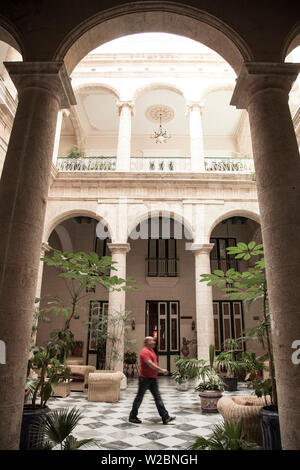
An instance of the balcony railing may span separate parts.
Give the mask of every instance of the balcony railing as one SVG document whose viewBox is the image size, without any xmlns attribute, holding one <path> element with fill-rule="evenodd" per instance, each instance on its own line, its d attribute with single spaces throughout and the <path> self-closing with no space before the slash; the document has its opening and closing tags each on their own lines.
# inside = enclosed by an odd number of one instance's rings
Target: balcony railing
<svg viewBox="0 0 300 470">
<path fill-rule="evenodd" d="M 177 277 L 179 273 L 178 274 L 179 266 L 179 260 L 176 258 L 146 258 L 147 266 L 147 277 Z"/>
<path fill-rule="evenodd" d="M 179 172 L 191 172 L 191 159 L 188 157 L 131 157 L 130 171 L 135 172 L 162 172 L 166 173 Z M 58 157 L 56 166 L 59 171 L 70 172 L 85 172 L 112 171 L 116 171 L 116 156 L 110 156 L 108 157 L 100 156 L 94 157 L 81 157 L 77 158 L 63 157 Z M 253 160 L 249 158 L 217 157 L 205 157 L 205 171 L 219 173 L 254 173 L 254 168 Z"/>
<path fill-rule="evenodd" d="M 191 159 L 188 157 L 131 157 L 131 171 L 162 172 L 174 172 L 191 171 Z"/>
<path fill-rule="evenodd" d="M 230 173 L 234 172 L 241 173 L 254 173 L 254 168 L 253 159 L 249 158 L 243 158 L 221 157 L 205 157 L 205 171 L 226 173 Z"/>
<path fill-rule="evenodd" d="M 84 172 L 107 171 L 115 171 L 116 167 L 116 157 L 83 157 L 77 158 L 59 157 L 57 160 L 57 168 L 59 171 L 70 172 Z"/>
</svg>

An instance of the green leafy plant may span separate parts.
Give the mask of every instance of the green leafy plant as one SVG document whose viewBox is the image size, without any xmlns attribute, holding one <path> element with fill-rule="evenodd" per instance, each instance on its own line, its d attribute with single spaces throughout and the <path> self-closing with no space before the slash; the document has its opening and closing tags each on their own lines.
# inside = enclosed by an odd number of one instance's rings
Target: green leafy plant
<svg viewBox="0 0 300 470">
<path fill-rule="evenodd" d="M 56 268 L 61 272 L 57 275 L 63 279 L 67 288 L 69 295 L 67 299 L 54 295 L 50 296 L 51 300 L 47 302 L 49 306 L 43 310 L 56 316 L 61 315 L 65 320 L 65 330 L 69 329 L 71 320 L 79 318 L 79 312 L 80 302 L 90 293 L 86 292 L 99 286 L 119 291 L 123 290 L 126 291 L 138 289 L 135 285 L 128 286 L 127 284 L 135 282 L 135 279 L 131 278 L 124 279 L 111 275 L 111 271 L 116 271 L 115 266 L 116 262 L 112 261 L 111 257 L 105 256 L 101 258 L 94 252 L 90 253 L 81 252 L 75 253 L 69 253 L 51 248 L 51 256 L 44 256 L 41 260 L 48 265 Z"/>
<path fill-rule="evenodd" d="M 31 350 L 31 356 L 28 362 L 28 387 L 31 391 L 32 400 L 31 404 L 32 408 L 40 407 L 43 408 L 50 397 L 52 392 L 52 386 L 69 379 L 70 373 L 70 369 L 64 365 L 65 360 L 67 357 L 74 344 L 73 339 L 74 341 L 73 333 L 69 330 L 54 330 L 51 334 L 51 339 L 42 346 L 34 346 Z M 39 377 L 31 382 L 29 375 L 31 371 L 39 371 Z M 41 402 L 37 402 L 39 396 Z"/>
<path fill-rule="evenodd" d="M 66 408 L 66 409 L 55 410 L 45 415 L 41 425 L 39 425 L 38 430 L 44 438 L 44 445 L 38 450 L 77 450 L 80 448 L 94 446 L 99 446 L 99 442 L 94 439 L 90 439 L 78 440 L 71 434 L 83 416 L 81 412 L 75 408 L 70 409 Z"/>
<path fill-rule="evenodd" d="M 77 158 L 84 157 L 85 155 L 85 151 L 81 148 L 77 146 L 73 146 L 69 151 L 67 157 L 70 158 Z"/>
<path fill-rule="evenodd" d="M 227 377 L 234 378 L 239 371 L 246 368 L 246 364 L 243 360 L 243 356 L 237 348 L 239 343 L 234 339 L 228 338 L 224 343 L 224 351 L 221 352 L 216 359 L 216 364 L 217 362 L 218 368 L 222 371 L 226 371 Z"/>
<path fill-rule="evenodd" d="M 129 339 L 128 333 L 131 329 L 131 312 L 129 311 L 122 312 L 114 311 L 109 315 L 105 315 L 92 319 L 88 324 L 92 333 L 94 338 L 96 339 L 98 355 L 106 358 L 105 368 L 109 370 L 113 369 L 115 362 L 121 359 L 121 355 L 119 346 L 120 338 L 124 338 L 124 346 L 127 350 L 135 341 L 135 339 Z"/>
<path fill-rule="evenodd" d="M 127 364 L 136 364 L 137 362 L 137 356 L 136 352 L 134 352 L 126 351 L 124 355 L 124 363 Z"/>
<path fill-rule="evenodd" d="M 177 369 L 176 371 L 172 373 L 172 377 L 179 385 L 185 382 L 190 379 L 193 379 L 199 377 L 202 368 L 205 363 L 205 360 L 189 359 L 183 359 L 178 356 L 174 358 L 174 363 Z"/>
<path fill-rule="evenodd" d="M 248 439 L 246 436 L 242 436 L 242 422 L 240 421 L 236 422 L 228 420 L 221 424 L 215 425 L 212 435 L 208 438 L 201 437 L 197 437 L 194 442 L 189 448 L 189 450 L 262 450 L 257 444 L 250 441 Z"/>
<path fill-rule="evenodd" d="M 256 261 L 253 267 L 249 267 L 247 271 L 243 272 L 238 272 L 232 268 L 225 272 L 221 270 L 216 270 L 211 274 L 205 274 L 201 275 L 200 282 L 205 282 L 211 286 L 218 286 L 225 293 L 224 297 L 234 300 L 243 300 L 247 302 L 249 309 L 255 301 L 262 299 L 262 313 L 263 319 L 256 327 L 251 330 L 245 331 L 246 337 L 240 340 L 253 339 L 258 339 L 262 345 L 266 345 L 268 359 L 269 361 L 270 377 L 272 385 L 271 394 L 271 403 L 276 409 L 278 405 L 273 354 L 271 338 L 270 317 L 268 305 L 268 297 L 267 282 L 265 272 L 265 264 L 263 246 L 252 241 L 248 244 L 240 242 L 234 247 L 228 247 L 227 250 L 230 255 L 234 255 L 236 259 L 241 259 L 248 261 L 255 256 L 260 258 Z"/>
</svg>

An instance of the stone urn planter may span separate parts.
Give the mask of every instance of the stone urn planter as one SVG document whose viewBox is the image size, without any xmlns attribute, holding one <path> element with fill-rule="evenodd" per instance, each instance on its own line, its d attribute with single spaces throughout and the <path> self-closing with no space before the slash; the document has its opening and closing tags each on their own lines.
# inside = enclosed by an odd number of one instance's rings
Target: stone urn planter
<svg viewBox="0 0 300 470">
<path fill-rule="evenodd" d="M 207 390 L 205 391 L 199 392 L 200 401 L 201 407 L 202 412 L 209 413 L 216 413 L 218 412 L 217 405 L 219 400 L 222 396 L 222 392 L 219 390 Z"/>
<path fill-rule="evenodd" d="M 223 396 L 218 403 L 218 410 L 226 422 L 230 420 L 235 422 L 242 421 L 242 429 L 243 435 L 246 435 L 251 441 L 255 442 L 262 447 L 263 442 L 261 424 L 260 411 L 265 403 L 265 399 L 254 396 Z"/>
</svg>

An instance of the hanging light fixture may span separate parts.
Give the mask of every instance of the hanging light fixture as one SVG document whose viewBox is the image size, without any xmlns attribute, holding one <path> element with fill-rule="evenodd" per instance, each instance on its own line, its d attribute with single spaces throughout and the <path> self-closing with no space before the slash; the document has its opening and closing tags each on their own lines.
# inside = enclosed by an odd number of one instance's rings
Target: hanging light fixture
<svg viewBox="0 0 300 470">
<path fill-rule="evenodd" d="M 156 133 L 156 130 L 152 136 L 150 137 L 156 140 L 156 143 L 166 143 L 168 138 L 169 140 L 171 137 L 172 136 L 167 134 L 167 130 L 163 130 L 161 122 L 162 117 L 162 113 L 160 111 L 159 116 L 159 122 L 160 122 L 158 131 Z"/>
</svg>

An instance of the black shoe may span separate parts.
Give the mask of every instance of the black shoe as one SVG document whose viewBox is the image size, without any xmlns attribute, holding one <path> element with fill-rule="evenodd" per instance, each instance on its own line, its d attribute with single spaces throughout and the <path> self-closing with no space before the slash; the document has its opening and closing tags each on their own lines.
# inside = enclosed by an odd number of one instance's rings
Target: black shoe
<svg viewBox="0 0 300 470">
<path fill-rule="evenodd" d="M 136 418 L 129 418 L 129 422 L 137 424 L 143 423 L 142 422 L 139 418 L 135 417 Z"/>
<path fill-rule="evenodd" d="M 169 424 L 171 421 L 175 420 L 176 417 L 174 416 L 170 416 L 164 420 L 163 423 L 165 425 Z"/>
</svg>

